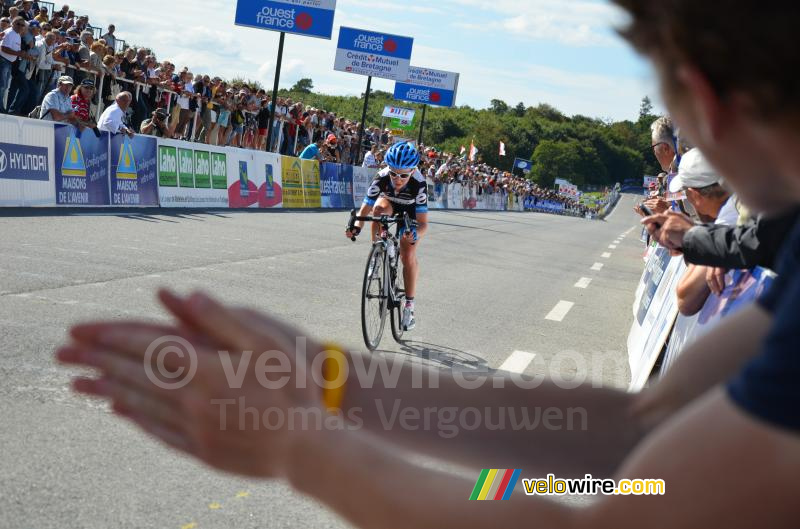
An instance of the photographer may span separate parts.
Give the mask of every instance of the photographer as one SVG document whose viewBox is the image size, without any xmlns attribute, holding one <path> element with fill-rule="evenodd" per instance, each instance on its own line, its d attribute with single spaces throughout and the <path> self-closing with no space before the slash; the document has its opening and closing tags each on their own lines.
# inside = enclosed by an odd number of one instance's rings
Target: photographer
<svg viewBox="0 0 800 529">
<path fill-rule="evenodd" d="M 152 113 L 152 117 L 143 121 L 140 127 L 140 134 L 164 138 L 172 138 L 169 127 L 166 122 L 168 115 L 165 109 L 159 108 Z"/>
</svg>

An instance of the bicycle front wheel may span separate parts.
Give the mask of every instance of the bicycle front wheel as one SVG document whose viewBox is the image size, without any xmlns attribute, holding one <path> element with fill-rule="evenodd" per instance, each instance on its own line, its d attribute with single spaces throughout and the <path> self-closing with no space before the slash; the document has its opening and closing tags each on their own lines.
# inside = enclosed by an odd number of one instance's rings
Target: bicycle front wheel
<svg viewBox="0 0 800 529">
<path fill-rule="evenodd" d="M 370 351 L 374 351 L 380 343 L 384 329 L 387 312 L 386 279 L 385 252 L 383 244 L 375 244 L 372 249 L 366 266 L 362 291 L 362 303 L 361 308 L 362 330 L 365 344 Z"/>
<path fill-rule="evenodd" d="M 395 341 L 402 344 L 404 331 L 403 324 L 403 313 L 406 297 L 405 292 L 402 261 L 398 255 L 396 270 L 395 268 L 394 272 L 397 276 L 393 278 L 393 295 L 390 301 L 390 315 L 392 335 Z"/>
</svg>

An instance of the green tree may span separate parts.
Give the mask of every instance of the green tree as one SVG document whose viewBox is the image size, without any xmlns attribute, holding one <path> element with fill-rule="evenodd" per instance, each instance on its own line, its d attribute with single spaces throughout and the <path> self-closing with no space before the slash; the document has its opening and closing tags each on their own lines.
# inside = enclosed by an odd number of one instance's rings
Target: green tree
<svg viewBox="0 0 800 529">
<path fill-rule="evenodd" d="M 639 114 L 639 119 L 644 119 L 649 117 L 653 115 L 653 105 L 651 100 L 649 96 L 645 96 L 641 102 Z"/>
<path fill-rule="evenodd" d="M 308 94 L 312 93 L 313 87 L 313 83 L 312 79 L 308 78 L 302 78 L 296 82 L 294 86 L 289 90 L 292 92 L 299 93 Z"/>
<path fill-rule="evenodd" d="M 496 114 L 503 114 L 508 112 L 509 108 L 508 104 L 502 100 L 496 99 L 492 99 L 490 103 L 490 109 Z"/>
</svg>

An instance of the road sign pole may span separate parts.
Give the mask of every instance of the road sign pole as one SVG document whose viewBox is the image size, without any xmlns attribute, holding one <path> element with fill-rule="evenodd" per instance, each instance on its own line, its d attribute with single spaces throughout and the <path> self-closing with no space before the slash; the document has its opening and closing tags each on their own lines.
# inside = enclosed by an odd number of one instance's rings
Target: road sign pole
<svg viewBox="0 0 800 529">
<path fill-rule="evenodd" d="M 285 32 L 281 32 L 280 35 L 278 52 L 274 82 L 274 86 L 272 100 L 272 106 L 269 117 L 269 123 L 267 135 L 266 150 L 267 152 L 271 152 L 274 121 L 277 108 L 279 85 L 285 38 Z"/>
<path fill-rule="evenodd" d="M 361 122 L 359 127 L 358 138 L 358 155 L 356 161 L 359 166 L 362 161 L 364 153 L 363 150 L 363 137 L 365 129 L 365 124 L 370 96 L 372 76 L 368 76 L 367 86 L 366 90 L 364 103 Z"/>
<path fill-rule="evenodd" d="M 423 143 L 423 135 L 425 123 L 427 104 L 423 104 L 422 109 L 422 115 L 418 139 L 418 145 L 422 145 Z"/>
</svg>

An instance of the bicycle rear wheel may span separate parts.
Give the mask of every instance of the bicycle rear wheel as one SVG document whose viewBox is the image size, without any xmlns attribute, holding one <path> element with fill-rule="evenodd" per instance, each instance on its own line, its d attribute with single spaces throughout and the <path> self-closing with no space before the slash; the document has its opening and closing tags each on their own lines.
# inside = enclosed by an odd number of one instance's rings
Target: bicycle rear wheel
<svg viewBox="0 0 800 529">
<path fill-rule="evenodd" d="M 362 330 L 365 344 L 370 351 L 374 351 L 380 343 L 384 330 L 388 301 L 385 290 L 386 278 L 385 251 L 382 244 L 375 244 L 372 249 L 366 266 L 362 291 L 361 317 L 362 323 Z"/>
<path fill-rule="evenodd" d="M 397 343 L 403 343 L 402 340 L 404 332 L 403 325 L 403 313 L 406 297 L 404 283 L 402 259 L 398 256 L 397 260 L 396 275 L 394 279 L 392 288 L 394 293 L 393 298 L 390 302 L 391 328 L 393 337 Z"/>
</svg>

